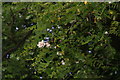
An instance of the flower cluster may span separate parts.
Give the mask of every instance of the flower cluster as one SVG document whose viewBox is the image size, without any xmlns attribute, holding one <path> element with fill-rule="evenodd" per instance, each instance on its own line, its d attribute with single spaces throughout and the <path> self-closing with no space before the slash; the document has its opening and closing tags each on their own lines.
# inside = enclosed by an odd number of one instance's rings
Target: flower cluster
<svg viewBox="0 0 120 80">
<path fill-rule="evenodd" d="M 61 61 L 62 65 L 66 65 L 65 64 L 64 60 Z"/>
<path fill-rule="evenodd" d="M 39 48 L 46 47 L 44 46 L 49 47 L 50 47 L 50 44 L 48 42 L 44 42 L 43 39 L 40 43 L 39 41 L 37 45 Z"/>
</svg>

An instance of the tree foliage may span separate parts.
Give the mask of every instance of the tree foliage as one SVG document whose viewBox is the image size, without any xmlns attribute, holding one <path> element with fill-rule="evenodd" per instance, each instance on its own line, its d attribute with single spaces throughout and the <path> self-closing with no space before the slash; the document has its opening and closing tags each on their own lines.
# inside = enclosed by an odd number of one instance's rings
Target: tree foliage
<svg viewBox="0 0 120 80">
<path fill-rule="evenodd" d="M 65 79 L 65 80 L 69 79 L 78 78 L 115 78 L 116 80 L 120 79 L 119 75 L 120 75 L 119 63 L 120 59 L 120 49 L 119 51 L 120 43 L 120 18 L 119 20 L 120 12 L 120 7 L 119 3 L 96 3 L 87 2 L 89 3 L 76 2 L 78 3 L 72 2 L 68 3 L 60 2 L 54 3 L 56 2 L 38 2 L 26 3 L 12 2 L 10 3 L 3 3 L 3 19 L 2 17 L 3 25 L 3 54 L 3 79 L 11 79 L 11 78 L 23 80 L 30 79 L 37 79 L 41 78 L 45 79 L 54 78 Z M 43 43 L 49 43 L 50 45 L 49 47 L 45 46 L 41 47 L 38 47 L 38 42 L 42 41 L 43 39 Z"/>
</svg>

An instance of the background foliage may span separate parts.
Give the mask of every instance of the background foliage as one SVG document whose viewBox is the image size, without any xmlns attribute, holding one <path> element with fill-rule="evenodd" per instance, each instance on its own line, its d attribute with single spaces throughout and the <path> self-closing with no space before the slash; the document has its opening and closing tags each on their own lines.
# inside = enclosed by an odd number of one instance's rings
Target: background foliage
<svg viewBox="0 0 120 80">
<path fill-rule="evenodd" d="M 3 44 L 3 80 L 14 78 L 19 80 L 46 78 L 44 79 L 54 78 L 65 79 L 65 80 L 69 79 L 78 78 L 105 78 L 119 80 L 120 78 L 120 64 L 119 66 L 120 60 L 120 18 L 119 20 L 120 12 L 120 7 L 119 3 L 98 3 L 89 3 L 91 2 L 85 3 L 80 2 L 78 3 L 72 2 L 68 3 L 58 2 L 57 3 L 53 2 L 49 3 L 50 2 L 23 3 L 13 2 L 9 3 L 5 2 L 7 3 L 3 3 L 3 14 L 2 18 L 3 28 L 2 27 L 3 40 L 2 38 Z M 51 44 L 49 48 L 45 47 L 41 48 L 38 48 L 37 43 L 43 40 L 48 42 Z"/>
</svg>

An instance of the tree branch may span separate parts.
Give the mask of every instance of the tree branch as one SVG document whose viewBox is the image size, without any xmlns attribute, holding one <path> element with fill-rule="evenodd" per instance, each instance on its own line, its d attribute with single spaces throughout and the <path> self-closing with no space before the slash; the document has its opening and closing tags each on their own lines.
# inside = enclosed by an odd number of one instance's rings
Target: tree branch
<svg viewBox="0 0 120 80">
<path fill-rule="evenodd" d="M 13 37 L 6 35 L 8 34 L 2 33 L 2 35 L 7 36 L 12 42 L 16 44 L 17 43 L 14 39 Z"/>
<path fill-rule="evenodd" d="M 33 30 L 29 30 L 31 31 L 28 31 L 27 35 L 18 43 L 15 47 L 10 49 L 4 53 L 2 54 L 2 58 L 5 59 L 7 55 L 9 55 L 13 52 L 17 50 L 23 43 L 24 45 L 25 40 L 30 36 Z"/>
</svg>

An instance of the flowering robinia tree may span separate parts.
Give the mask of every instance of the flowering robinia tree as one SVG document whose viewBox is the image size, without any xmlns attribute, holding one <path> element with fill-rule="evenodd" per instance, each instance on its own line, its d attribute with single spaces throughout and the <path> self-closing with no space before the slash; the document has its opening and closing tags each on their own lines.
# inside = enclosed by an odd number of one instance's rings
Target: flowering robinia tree
<svg viewBox="0 0 120 80">
<path fill-rule="evenodd" d="M 73 79 L 78 78 L 78 79 L 82 78 L 104 78 L 113 79 L 119 80 L 120 78 L 119 73 L 120 75 L 120 48 L 119 50 L 120 44 L 120 20 L 118 16 L 120 16 L 119 2 L 110 3 L 106 2 L 102 3 L 80 2 L 75 3 L 73 2 L 66 3 L 62 2 L 61 3 L 57 2 L 46 2 L 26 3 L 12 2 L 10 3 L 3 3 L 3 13 L 2 20 L 3 28 L 2 32 L 3 36 L 2 38 L 3 44 L 3 52 L 2 56 L 3 60 L 3 70 L 2 68 L 3 76 L 3 80 L 9 79 L 22 80 L 28 80 L 28 79 L 32 80 L 41 79 L 45 80 L 49 79 L 54 78 L 65 80 Z"/>
</svg>

